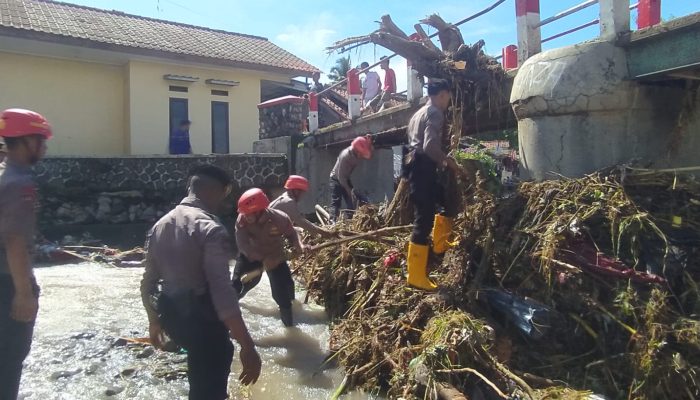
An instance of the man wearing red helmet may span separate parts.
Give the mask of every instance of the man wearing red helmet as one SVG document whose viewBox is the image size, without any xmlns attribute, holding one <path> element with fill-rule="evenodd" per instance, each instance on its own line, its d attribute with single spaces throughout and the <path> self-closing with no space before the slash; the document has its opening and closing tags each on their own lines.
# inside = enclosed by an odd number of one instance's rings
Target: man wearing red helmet
<svg viewBox="0 0 700 400">
<path fill-rule="evenodd" d="M 309 183 L 307 179 L 302 176 L 296 175 L 291 175 L 287 180 L 284 187 L 287 190 L 270 204 L 270 208 L 282 211 L 288 215 L 294 225 L 305 230 L 328 238 L 334 234 L 330 231 L 322 228 L 311 222 L 299 211 L 298 202 L 303 194 L 309 190 Z"/>
<path fill-rule="evenodd" d="M 6 158 L 0 165 L 0 361 L 0 399 L 15 399 L 18 393 L 23 361 L 30 350 L 34 324 L 38 309 L 38 299 L 39 289 L 33 276 L 31 255 L 35 229 L 35 206 L 37 199 L 36 188 L 31 175 L 31 169 L 46 153 L 46 140 L 52 137 L 51 129 L 45 118 L 36 112 L 22 109 L 6 109 L 0 115 L 0 135 L 4 140 L 7 150 Z"/>
<path fill-rule="evenodd" d="M 188 196 L 174 209 L 160 219 L 149 232 L 146 247 L 145 269 L 141 286 L 141 296 L 149 321 L 149 332 L 153 346 L 162 347 L 163 331 L 177 344 L 187 351 L 189 400 L 219 400 L 227 398 L 228 381 L 234 349 L 230 339 L 236 340 L 241 348 L 239 353 L 243 370 L 238 379 L 245 385 L 255 383 L 260 373 L 261 361 L 242 317 L 230 276 L 229 262 L 233 257 L 230 236 L 215 214 L 220 208 L 230 191 L 230 176 L 223 170 L 210 164 L 194 168 L 189 179 Z"/>
<path fill-rule="evenodd" d="M 288 327 L 293 326 L 292 303 L 294 296 L 294 282 L 285 256 L 284 240 L 287 239 L 299 252 L 304 252 L 305 248 L 289 217 L 282 211 L 269 208 L 270 201 L 261 189 L 254 188 L 243 193 L 238 202 L 238 217 L 235 227 L 236 242 L 240 253 L 233 273 L 234 287 L 238 292 L 240 298 L 259 283 L 261 276 L 258 272 L 263 268 L 267 273 L 271 287 L 272 297 L 279 306 L 281 319 L 284 325 Z M 244 278 L 245 274 L 253 276 L 250 280 Z"/>
<path fill-rule="evenodd" d="M 342 202 L 344 199 L 348 209 L 354 210 L 356 207 L 357 197 L 354 191 L 350 176 L 362 159 L 370 159 L 372 155 L 372 143 L 369 135 L 355 138 L 351 143 L 351 145 L 342 151 L 338 157 L 330 175 L 330 187 L 331 195 L 330 214 L 333 222 L 338 218 Z"/>
</svg>

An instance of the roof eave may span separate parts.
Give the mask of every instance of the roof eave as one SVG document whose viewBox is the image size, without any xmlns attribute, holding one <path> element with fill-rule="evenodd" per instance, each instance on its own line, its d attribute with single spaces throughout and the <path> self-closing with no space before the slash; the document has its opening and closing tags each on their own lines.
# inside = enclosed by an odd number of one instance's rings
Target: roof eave
<svg viewBox="0 0 700 400">
<path fill-rule="evenodd" d="M 0 36 L 24 39 L 103 50 L 158 58 L 166 60 L 182 61 L 205 64 L 215 66 L 220 66 L 283 74 L 292 77 L 299 76 L 310 77 L 319 69 L 308 70 L 282 67 L 256 63 L 235 61 L 231 60 L 172 52 L 161 50 L 127 46 L 56 34 L 30 30 L 4 26 L 0 26 Z"/>
</svg>

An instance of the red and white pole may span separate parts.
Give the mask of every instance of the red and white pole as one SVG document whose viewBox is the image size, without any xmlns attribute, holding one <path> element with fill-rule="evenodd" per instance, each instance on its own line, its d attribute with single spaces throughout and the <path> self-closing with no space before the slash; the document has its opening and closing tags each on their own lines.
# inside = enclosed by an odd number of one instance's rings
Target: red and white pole
<svg viewBox="0 0 700 400">
<path fill-rule="evenodd" d="M 513 45 L 508 45 L 502 49 L 502 64 L 504 69 L 507 70 L 518 69 L 518 50 L 517 46 Z"/>
<path fill-rule="evenodd" d="M 646 28 L 661 23 L 661 0 L 639 0 L 638 10 L 637 27 L 639 29 Z"/>
<path fill-rule="evenodd" d="M 541 52 L 541 32 L 539 24 L 540 22 L 540 11 L 539 0 L 516 0 L 516 12 L 517 32 L 518 42 L 517 46 L 518 52 L 518 65 L 522 65 L 529 57 Z"/>
<path fill-rule="evenodd" d="M 309 93 L 309 103 L 308 124 L 309 132 L 313 132 L 317 131 L 319 127 L 318 110 L 318 98 L 317 93 L 313 91 Z"/>
<path fill-rule="evenodd" d="M 361 111 L 361 96 L 362 94 L 358 70 L 354 68 L 347 71 L 348 105 L 348 115 L 350 119 L 352 119 L 360 117 Z"/>
</svg>

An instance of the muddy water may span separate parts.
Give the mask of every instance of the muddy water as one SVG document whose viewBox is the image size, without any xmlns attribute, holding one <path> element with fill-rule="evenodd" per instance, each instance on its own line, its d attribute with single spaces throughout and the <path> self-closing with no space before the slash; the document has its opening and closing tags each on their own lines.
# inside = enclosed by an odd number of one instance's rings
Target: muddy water
<svg viewBox="0 0 700 400">
<path fill-rule="evenodd" d="M 142 270 L 109 268 L 94 264 L 77 264 L 36 269 L 37 280 L 42 287 L 42 295 L 32 351 L 26 361 L 20 396 L 24 399 L 186 399 L 185 354 L 154 352 L 149 346 L 126 343 L 118 338 L 146 337 L 147 318 L 142 308 L 138 289 Z M 229 384 L 230 397 L 236 399 L 329 399 L 342 380 L 342 371 L 320 367 L 327 354 L 328 330 L 324 313 L 321 307 L 294 304 L 297 327 L 285 330 L 278 318 L 276 305 L 270 297 L 268 280 L 264 278 L 260 284 L 240 302 L 244 316 L 263 360 L 263 373 L 259 382 L 250 389 L 241 388 L 233 378 L 240 369 L 236 356 Z M 366 394 L 355 393 L 342 397 L 346 399 L 369 399 Z M 303 299 L 303 293 L 297 292 L 297 299 Z"/>
</svg>

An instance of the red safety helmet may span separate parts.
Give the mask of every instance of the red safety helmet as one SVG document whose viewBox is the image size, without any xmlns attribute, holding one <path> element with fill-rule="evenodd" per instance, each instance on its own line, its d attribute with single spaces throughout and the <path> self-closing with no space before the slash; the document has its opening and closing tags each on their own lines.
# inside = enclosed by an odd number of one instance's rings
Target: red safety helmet
<svg viewBox="0 0 700 400">
<path fill-rule="evenodd" d="M 356 154 L 362 158 L 367 159 L 371 158 L 372 146 L 371 140 L 364 136 L 362 136 L 354 139 L 351 144 L 352 149 Z"/>
<path fill-rule="evenodd" d="M 309 182 L 305 177 L 297 175 L 290 175 L 285 184 L 284 188 L 288 190 L 295 190 L 308 191 L 309 187 Z"/>
<path fill-rule="evenodd" d="M 262 190 L 258 188 L 252 188 L 242 194 L 238 201 L 238 213 L 244 215 L 253 214 L 266 209 L 269 205 L 270 201 Z"/>
<path fill-rule="evenodd" d="M 34 135 L 40 135 L 49 140 L 52 136 L 51 127 L 43 116 L 33 111 L 17 108 L 4 110 L 0 115 L 0 137 L 13 138 Z"/>
</svg>

